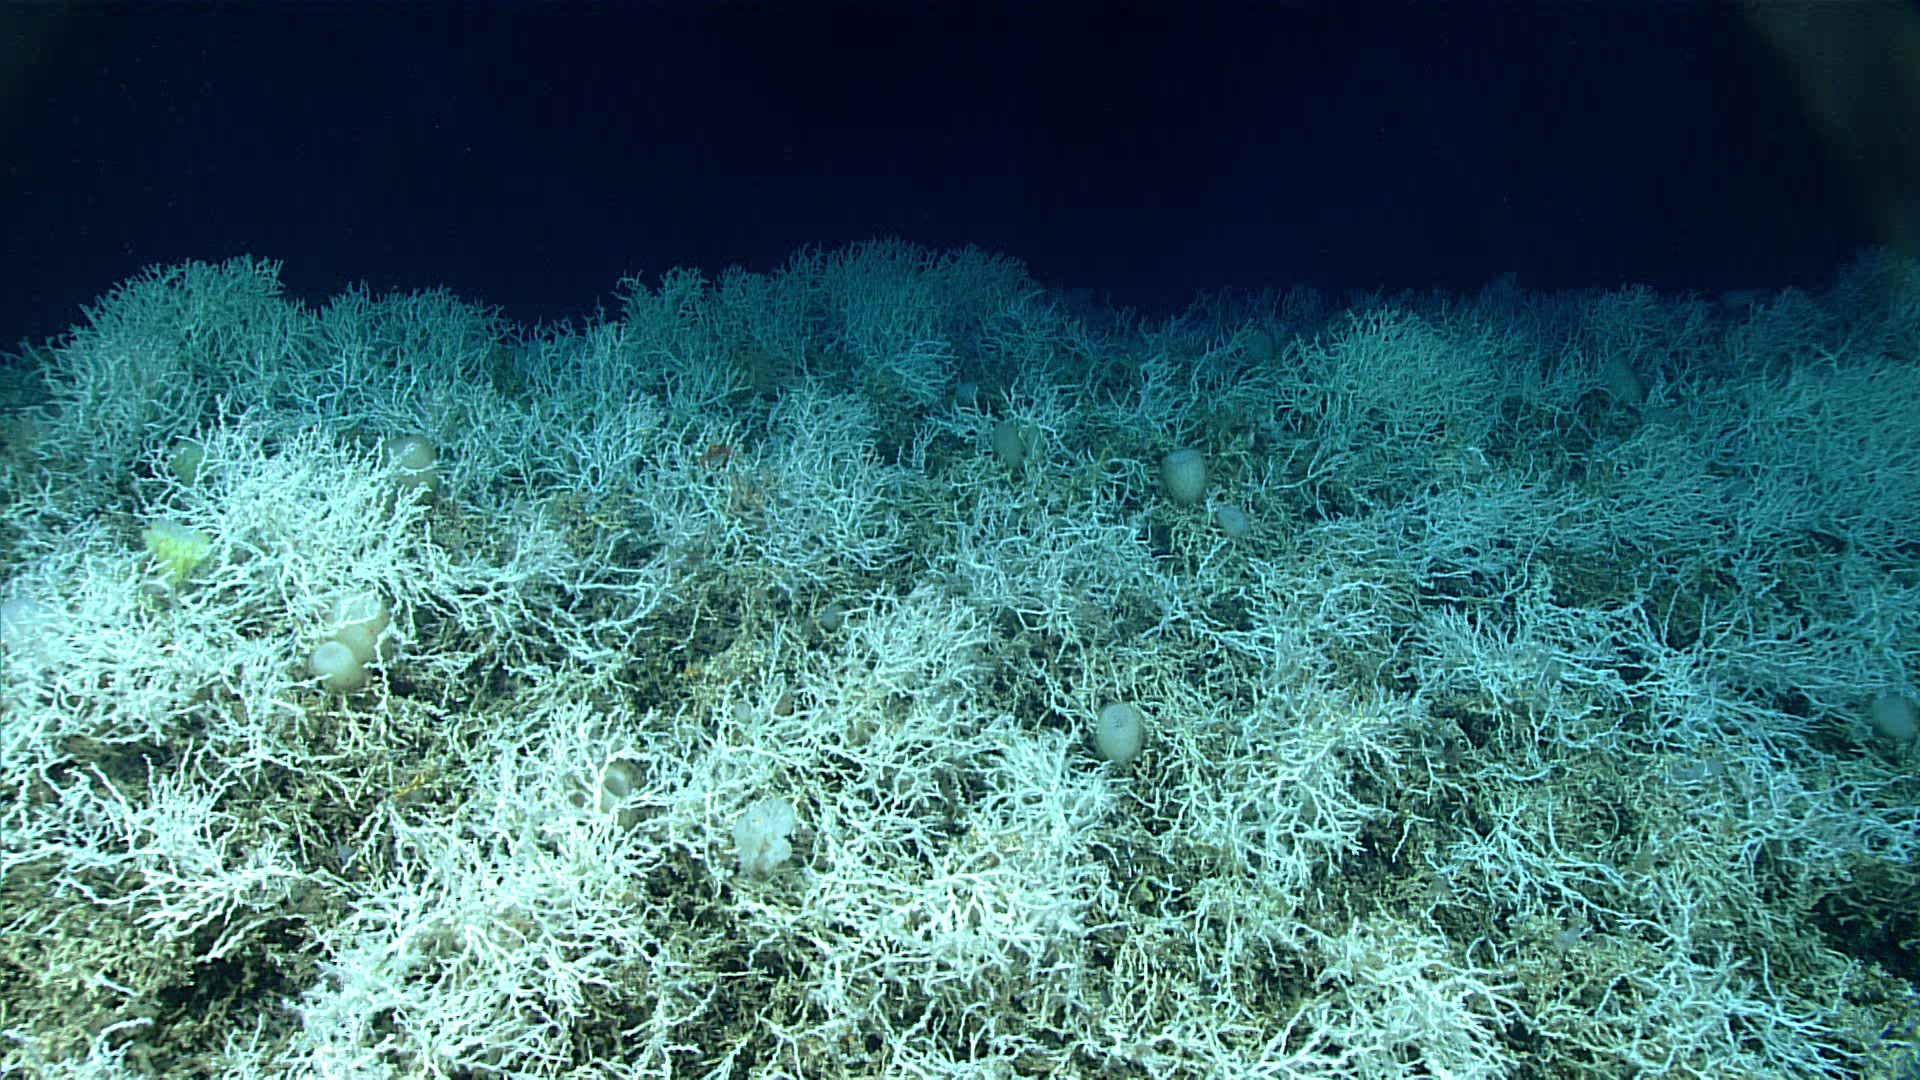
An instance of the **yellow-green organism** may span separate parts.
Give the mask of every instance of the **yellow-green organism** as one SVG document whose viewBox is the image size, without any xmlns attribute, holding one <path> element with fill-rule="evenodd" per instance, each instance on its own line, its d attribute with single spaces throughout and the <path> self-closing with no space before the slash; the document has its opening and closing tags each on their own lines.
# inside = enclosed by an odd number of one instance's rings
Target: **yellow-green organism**
<svg viewBox="0 0 1920 1080">
<path fill-rule="evenodd" d="M 185 579 L 211 552 L 212 542 L 208 537 L 188 527 L 169 521 L 158 521 L 143 530 L 142 538 L 147 549 L 155 557 L 164 583 L 170 587 L 178 587 Z"/>
</svg>

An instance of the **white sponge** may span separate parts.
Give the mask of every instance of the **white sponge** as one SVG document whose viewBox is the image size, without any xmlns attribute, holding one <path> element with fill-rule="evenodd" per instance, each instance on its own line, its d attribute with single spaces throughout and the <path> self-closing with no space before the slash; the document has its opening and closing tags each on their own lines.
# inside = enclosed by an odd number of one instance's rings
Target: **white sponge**
<svg viewBox="0 0 1920 1080">
<path fill-rule="evenodd" d="M 335 602 L 333 613 L 334 629 L 330 637 L 348 647 L 361 664 L 370 664 L 385 658 L 390 646 L 385 634 L 391 622 L 391 611 L 379 593 L 368 591 L 346 596 Z"/>
<path fill-rule="evenodd" d="M 733 829 L 735 847 L 742 871 L 757 876 L 767 876 L 790 857 L 792 849 L 787 837 L 794 827 L 796 819 L 792 806 L 781 798 L 766 798 L 747 807 Z"/>
<path fill-rule="evenodd" d="M 1127 702 L 1108 703 L 1100 712 L 1095 725 L 1094 738 L 1096 751 L 1103 759 L 1122 765 L 1128 764 L 1138 756 L 1143 748 L 1145 735 L 1145 716 L 1137 707 Z"/>
<path fill-rule="evenodd" d="M 366 683 L 368 674 L 365 666 L 348 645 L 336 640 L 328 640 L 317 646 L 311 655 L 309 665 L 310 672 L 321 679 L 326 689 L 338 693 L 350 693 Z"/>
<path fill-rule="evenodd" d="M 391 622 L 390 608 L 376 592 L 363 592 L 342 598 L 334 604 L 332 634 L 315 647 L 309 658 L 309 673 L 320 678 L 326 689 L 338 693 L 351 693 L 364 685 L 368 678 L 367 665 L 386 658 L 391 643 L 385 634 Z"/>
</svg>

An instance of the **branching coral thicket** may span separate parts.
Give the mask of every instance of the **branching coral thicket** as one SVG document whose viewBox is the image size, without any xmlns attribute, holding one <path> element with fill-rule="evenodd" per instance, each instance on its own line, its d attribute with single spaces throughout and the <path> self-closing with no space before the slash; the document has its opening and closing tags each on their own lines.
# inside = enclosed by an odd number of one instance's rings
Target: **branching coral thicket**
<svg viewBox="0 0 1920 1080">
<path fill-rule="evenodd" d="M 1587 295 L 1361 296 L 1343 310 L 1312 294 L 1208 297 L 1169 322 L 1072 316 L 1010 259 L 885 242 L 800 254 L 779 271 L 625 281 L 619 318 L 526 336 L 450 293 L 346 294 L 316 310 L 283 299 L 273 263 L 184 264 L 118 286 L 38 362 L 45 387 L 0 464 L 0 1069 L 45 1076 L 878 1077 L 1869 1077 L 1913 1069 L 1920 795 L 1910 731 L 1920 652 L 1920 431 L 1913 266 L 1869 255 L 1821 294 L 1789 291 L 1740 307 L 1631 288 Z M 329 691 L 307 663 L 350 602 L 369 610 L 366 684 Z M 771 799 L 794 811 L 785 848 L 743 871 L 735 824 Z M 1123 764 L 1094 753 L 1094 718 L 1113 702 L 1139 710 L 1146 748 Z M 1156 464 L 1179 448 L 1204 456 L 1208 488 L 1191 507 L 1163 496 Z M 434 448 L 434 486 L 390 460 L 397 439 Z M 142 538 L 155 526 L 194 540 L 194 560 L 160 560 Z"/>
</svg>

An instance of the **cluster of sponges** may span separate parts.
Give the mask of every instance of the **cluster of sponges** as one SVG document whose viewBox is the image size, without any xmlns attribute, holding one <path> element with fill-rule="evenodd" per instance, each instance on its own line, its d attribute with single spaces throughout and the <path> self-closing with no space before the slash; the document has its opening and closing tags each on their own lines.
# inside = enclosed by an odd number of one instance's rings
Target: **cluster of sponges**
<svg viewBox="0 0 1920 1080">
<path fill-rule="evenodd" d="M 385 601 L 376 593 L 369 591 L 346 596 L 334 604 L 332 614 L 333 628 L 329 636 L 314 648 L 309 660 L 309 670 L 330 692 L 349 693 L 362 687 L 368 679 L 368 665 L 382 659 L 390 638 L 386 635 L 391 622 L 391 612 Z"/>
<path fill-rule="evenodd" d="M 310 654 L 309 670 L 330 691 L 348 694 L 366 685 L 369 665 L 387 659 L 392 639 L 386 634 L 391 624 L 391 610 L 379 594 L 369 591 L 349 595 L 335 602 L 332 612 L 333 630 Z M 422 435 L 403 435 L 382 440 L 379 450 L 396 477 L 400 492 L 407 497 L 432 496 L 440 490 L 436 447 Z"/>
</svg>

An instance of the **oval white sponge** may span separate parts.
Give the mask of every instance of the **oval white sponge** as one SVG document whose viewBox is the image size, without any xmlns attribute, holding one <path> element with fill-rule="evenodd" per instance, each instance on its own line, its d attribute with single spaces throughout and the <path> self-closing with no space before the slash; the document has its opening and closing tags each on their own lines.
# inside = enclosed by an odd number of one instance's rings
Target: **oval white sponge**
<svg viewBox="0 0 1920 1080">
<path fill-rule="evenodd" d="M 367 680 L 367 672 L 363 663 L 349 646 L 337 640 L 328 640 L 317 646 L 310 657 L 309 668 L 312 674 L 320 678 L 326 689 L 340 693 L 348 693 L 364 685 Z"/>
<path fill-rule="evenodd" d="M 391 611 L 377 592 L 368 591 L 345 596 L 336 602 L 332 613 L 334 625 L 330 638 L 347 646 L 362 665 L 374 663 L 378 659 L 384 659 L 384 647 L 389 643 L 382 639 L 391 623 Z"/>
<path fill-rule="evenodd" d="M 1136 758 L 1143 748 L 1145 718 L 1141 711 L 1131 704 L 1117 702 L 1106 705 L 1100 712 L 1095 725 L 1094 740 L 1096 750 L 1101 757 L 1117 764 L 1127 764 Z"/>
<path fill-rule="evenodd" d="M 1199 449 L 1185 448 L 1170 452 L 1163 459 L 1161 465 L 1161 478 L 1164 489 L 1172 500 L 1181 505 L 1194 505 L 1204 497 L 1208 482 L 1208 470 L 1205 455 Z"/>
<path fill-rule="evenodd" d="M 410 492 L 434 495 L 440 491 L 440 478 L 437 468 L 437 449 L 424 435 L 413 434 L 389 438 L 383 444 L 386 457 L 396 474 L 403 489 Z"/>
</svg>

